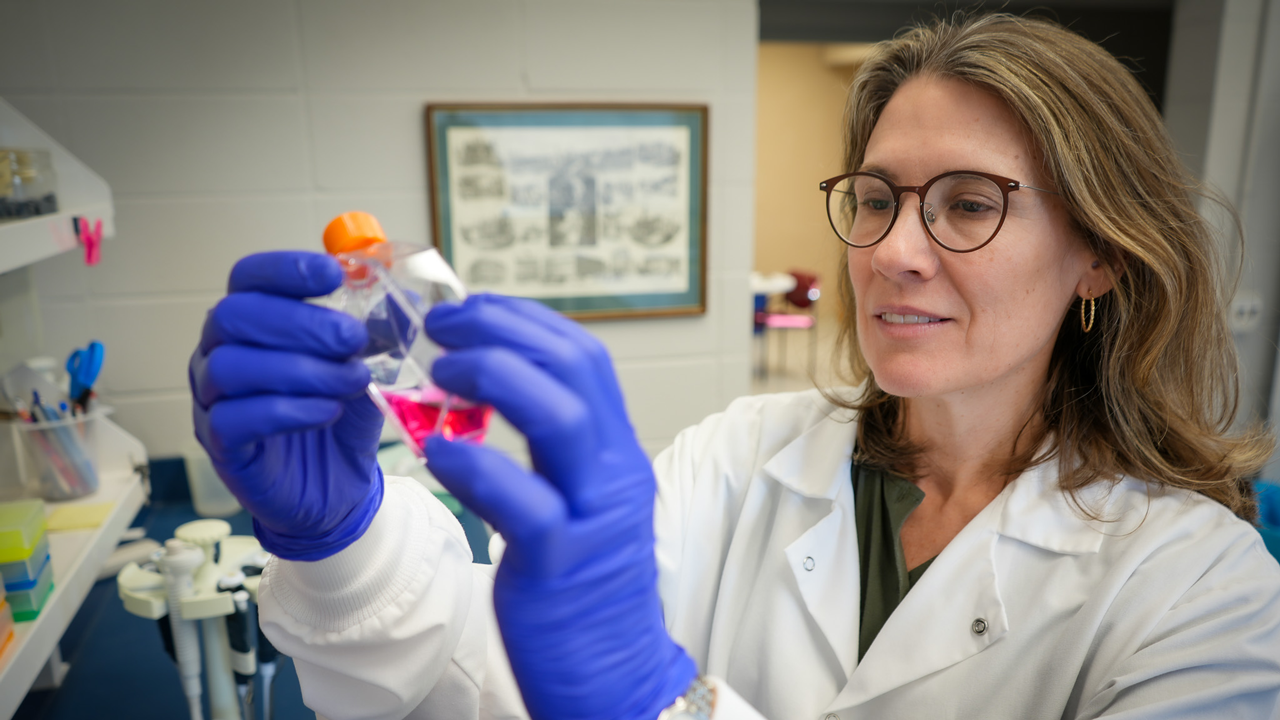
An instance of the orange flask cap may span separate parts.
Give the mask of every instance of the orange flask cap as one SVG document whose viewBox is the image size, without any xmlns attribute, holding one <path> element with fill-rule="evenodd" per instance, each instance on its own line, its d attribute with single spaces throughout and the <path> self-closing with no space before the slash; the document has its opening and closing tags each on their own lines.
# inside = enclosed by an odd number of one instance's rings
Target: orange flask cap
<svg viewBox="0 0 1280 720">
<path fill-rule="evenodd" d="M 324 231 L 323 240 L 327 252 L 334 255 L 356 251 L 387 240 L 385 233 L 377 219 L 369 213 L 353 211 L 341 214 L 330 222 Z"/>
</svg>

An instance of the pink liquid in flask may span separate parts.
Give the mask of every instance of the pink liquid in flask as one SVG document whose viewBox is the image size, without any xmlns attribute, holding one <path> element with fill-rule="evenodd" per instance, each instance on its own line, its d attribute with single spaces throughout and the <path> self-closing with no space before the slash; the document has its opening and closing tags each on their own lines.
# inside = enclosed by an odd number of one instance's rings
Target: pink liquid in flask
<svg viewBox="0 0 1280 720">
<path fill-rule="evenodd" d="M 438 389 L 424 390 L 414 389 L 384 393 L 388 403 L 419 448 L 423 446 L 424 440 L 438 428 L 446 439 L 482 442 L 485 436 L 492 408 L 486 405 L 476 405 L 456 397 L 448 398 L 443 424 L 439 417 L 446 404 L 446 395 Z"/>
</svg>

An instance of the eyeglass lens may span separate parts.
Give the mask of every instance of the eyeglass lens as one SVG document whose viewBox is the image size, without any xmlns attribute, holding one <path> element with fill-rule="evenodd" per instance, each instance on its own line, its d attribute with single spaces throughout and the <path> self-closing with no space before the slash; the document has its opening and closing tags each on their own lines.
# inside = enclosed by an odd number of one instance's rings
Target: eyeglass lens
<svg viewBox="0 0 1280 720">
<path fill-rule="evenodd" d="M 938 242 L 951 249 L 960 251 L 971 250 L 984 244 L 998 231 L 1003 214 L 1004 194 L 995 181 L 977 175 L 957 174 L 941 177 L 929 187 L 923 201 L 923 212 L 927 229 Z M 878 178 L 865 175 L 856 175 L 840 180 L 829 194 L 829 214 L 835 229 L 846 242 L 854 246 L 865 247 L 874 244 L 886 235 L 894 218 L 894 197 L 889 185 Z M 904 213 L 914 211 L 914 203 L 904 198 Z"/>
</svg>

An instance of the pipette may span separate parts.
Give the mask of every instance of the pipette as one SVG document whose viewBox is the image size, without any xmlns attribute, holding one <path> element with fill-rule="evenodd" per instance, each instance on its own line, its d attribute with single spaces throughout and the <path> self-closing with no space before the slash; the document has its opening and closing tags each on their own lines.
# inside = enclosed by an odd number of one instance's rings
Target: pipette
<svg viewBox="0 0 1280 720">
<path fill-rule="evenodd" d="M 260 687 L 263 698 L 264 720 L 274 720 L 274 714 L 272 704 L 272 684 L 276 671 L 277 659 L 279 652 L 267 638 L 259 625 L 258 632 L 258 646 L 257 651 L 258 667 L 262 676 Z"/>
<path fill-rule="evenodd" d="M 194 573 L 204 560 L 204 553 L 199 548 L 177 539 L 169 539 L 165 545 L 164 552 L 158 559 L 167 591 L 169 616 L 177 664 L 189 706 L 191 720 L 203 720 L 201 700 L 201 663 L 199 639 L 195 622 L 182 619 L 181 599 L 194 594 Z"/>
<path fill-rule="evenodd" d="M 225 618 L 229 638 L 231 653 L 231 664 L 234 675 L 239 698 L 242 718 L 246 720 L 254 720 L 253 697 L 253 678 L 257 671 L 256 662 L 252 651 L 247 616 L 250 594 L 242 588 L 245 577 L 242 572 L 222 577 L 219 581 L 219 588 L 232 593 L 235 610 Z"/>
</svg>

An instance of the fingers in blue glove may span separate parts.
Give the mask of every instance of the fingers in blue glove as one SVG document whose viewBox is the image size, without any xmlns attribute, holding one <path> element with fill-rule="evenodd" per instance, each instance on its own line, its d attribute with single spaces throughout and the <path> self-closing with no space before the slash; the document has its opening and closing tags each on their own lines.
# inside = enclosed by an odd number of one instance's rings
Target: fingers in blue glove
<svg viewBox="0 0 1280 720">
<path fill-rule="evenodd" d="M 313 396 L 329 398 L 348 398 L 361 394 L 368 383 L 370 375 L 364 364 L 355 359 L 339 363 L 296 353 L 237 345 L 225 345 L 216 348 L 205 357 L 193 361 L 193 390 L 196 401 L 206 408 L 223 399 L 265 394 L 292 396 Z"/>
<path fill-rule="evenodd" d="M 366 530 L 382 500 L 382 478 L 375 459 L 382 421 L 374 404 L 360 392 L 369 380 L 368 370 L 355 358 L 369 341 L 363 324 L 347 315 L 302 302 L 304 298 L 326 295 L 341 286 L 344 274 L 332 258 L 315 253 L 287 252 L 252 255 L 236 264 L 229 279 L 229 294 L 207 316 L 200 343 L 189 364 L 195 431 L 212 458 L 218 474 L 254 518 L 255 531 L 264 548 L 285 559 L 314 560 L 330 556 L 356 540 Z"/>
<path fill-rule="evenodd" d="M 607 433 L 632 434 L 624 409 L 624 403 L 607 350 L 600 342 L 575 323 L 534 301 L 497 295 L 473 295 L 460 305 L 439 305 L 428 314 L 426 324 L 427 333 L 442 346 L 454 349 L 485 346 L 503 347 L 525 357 L 579 394 L 595 416 L 595 420 Z"/>
<path fill-rule="evenodd" d="M 343 405 L 339 400 L 311 397 L 286 397 L 274 395 L 262 395 L 221 401 L 206 412 L 197 413 L 197 434 L 206 445 L 213 444 L 214 448 L 209 448 L 216 461 L 224 461 L 234 465 L 239 455 L 251 455 L 254 451 L 254 444 L 270 436 L 325 427 L 338 421 L 343 414 Z"/>
<path fill-rule="evenodd" d="M 673 642 L 663 625 L 653 552 L 653 506 L 656 489 L 651 468 L 631 429 L 607 353 L 601 344 L 575 324 L 529 301 L 480 295 L 457 307 L 442 307 L 428 315 L 427 332 L 453 352 L 436 361 L 432 376 L 443 389 L 493 405 L 528 438 L 536 472 L 526 471 L 491 449 L 430 438 L 426 447 L 429 467 L 448 489 L 498 528 L 511 542 L 495 578 L 494 607 L 512 668 L 532 718 L 652 718 L 682 692 L 697 671 L 691 659 Z"/>
<path fill-rule="evenodd" d="M 557 379 L 525 358 L 505 348 L 475 348 L 450 353 L 437 360 L 432 369 L 433 380 L 446 391 L 492 406 L 527 438 L 534 467 L 562 491 L 575 514 L 583 514 L 591 508 L 599 494 L 608 492 L 610 481 L 597 477 L 598 468 L 594 461 L 599 445 L 599 429 L 594 418 L 581 398 Z"/>
<path fill-rule="evenodd" d="M 277 251 L 250 255 L 238 261 L 231 271 L 228 284 L 228 293 L 259 292 L 293 298 L 319 297 L 331 293 L 339 287 L 343 280 L 343 272 L 337 261 L 326 254 L 300 251 Z"/>
<path fill-rule="evenodd" d="M 583 335 L 589 336 L 578 323 L 551 309 L 542 303 L 531 299 L 488 293 L 478 293 L 467 299 L 473 304 L 502 308 L 527 318 L 532 321 L 567 338 Z"/>
<path fill-rule="evenodd" d="M 242 292 L 228 295 L 210 311 L 203 329 L 199 350 L 205 353 L 222 344 L 240 344 L 285 350 L 336 360 L 349 358 L 361 350 L 368 340 L 363 324 L 351 316 L 327 308 L 301 303 L 296 300 L 257 292 Z"/>
<path fill-rule="evenodd" d="M 580 368 L 589 364 L 596 370 L 610 367 L 609 357 L 602 344 L 578 325 L 535 301 L 493 294 L 479 294 L 468 297 L 462 304 L 440 304 L 429 312 L 426 319 L 426 330 L 436 342 L 447 348 L 460 348 L 488 345 L 504 346 L 523 354 L 535 356 L 539 364 L 544 364 L 549 368 L 576 364 Z"/>
<path fill-rule="evenodd" d="M 461 441 L 453 442 L 435 434 L 426 440 L 427 465 L 432 474 L 460 501 L 490 524 L 510 542 L 527 547 L 544 547 L 548 535 L 558 532 L 564 524 L 569 512 L 563 498 L 544 478 L 526 470 L 497 450 Z M 546 569 L 524 568 L 541 577 Z M 527 560 L 551 559 L 540 553 Z"/>
</svg>

